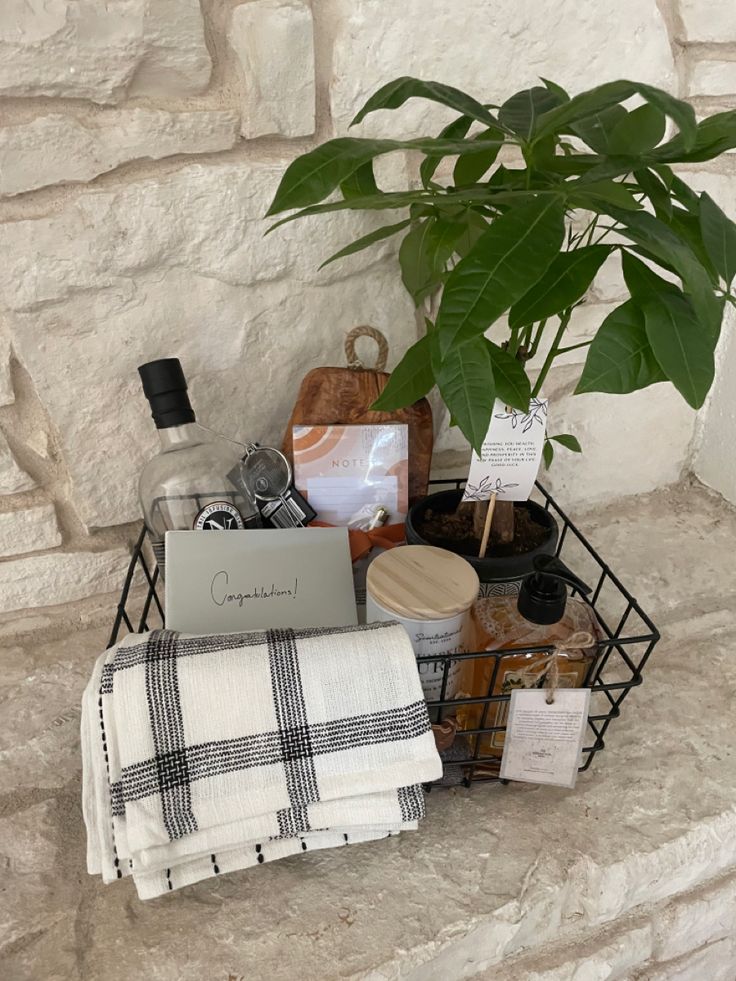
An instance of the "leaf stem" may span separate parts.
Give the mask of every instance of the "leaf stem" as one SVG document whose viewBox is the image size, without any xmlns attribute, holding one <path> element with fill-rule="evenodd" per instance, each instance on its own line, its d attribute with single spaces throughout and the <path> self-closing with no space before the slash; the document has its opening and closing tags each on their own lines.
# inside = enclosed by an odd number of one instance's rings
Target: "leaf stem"
<svg viewBox="0 0 736 981">
<path fill-rule="evenodd" d="M 587 340 L 570 346 L 562 347 L 558 349 L 557 354 L 560 355 L 580 348 L 589 346 L 592 342 L 592 340 Z"/>
<path fill-rule="evenodd" d="M 572 308 L 568 308 L 559 315 L 560 320 L 560 324 L 532 391 L 532 397 L 537 397 L 555 358 L 558 355 L 560 343 L 567 327 L 572 313 Z"/>
<path fill-rule="evenodd" d="M 578 234 L 571 236 L 568 244 L 568 248 L 573 242 L 577 243 L 581 241 L 588 233 L 591 228 L 595 226 L 599 216 L 596 213 L 594 216 L 585 228 Z"/>
<path fill-rule="evenodd" d="M 533 330 L 533 324 L 530 324 L 523 328 L 520 340 L 520 347 L 524 347 L 527 353 L 524 357 L 528 358 L 529 347 Z"/>
<path fill-rule="evenodd" d="M 547 317 L 538 324 L 536 335 L 533 338 L 529 354 L 529 359 L 533 358 L 536 354 L 547 322 Z"/>
<path fill-rule="evenodd" d="M 590 245 L 592 241 L 593 235 L 596 229 L 599 216 L 596 212 L 591 223 L 586 244 Z"/>
</svg>

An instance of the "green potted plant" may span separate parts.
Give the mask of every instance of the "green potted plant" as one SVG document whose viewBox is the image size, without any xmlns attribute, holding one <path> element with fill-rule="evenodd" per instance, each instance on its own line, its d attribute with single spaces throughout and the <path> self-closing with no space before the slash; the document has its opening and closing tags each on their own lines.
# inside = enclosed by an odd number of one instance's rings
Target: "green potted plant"
<svg viewBox="0 0 736 981">
<path fill-rule="evenodd" d="M 440 103 L 457 114 L 437 136 L 406 140 L 337 138 L 299 157 L 286 169 L 268 215 L 290 212 L 269 230 L 300 217 L 340 210 L 401 210 L 403 214 L 351 243 L 325 261 L 332 262 L 400 234 L 399 263 L 404 284 L 425 316 L 426 334 L 407 350 L 375 407 L 387 411 L 409 405 L 437 386 L 452 419 L 474 449 L 480 450 L 497 397 L 511 408 L 528 413 L 556 359 L 576 347 L 589 346 L 575 392 L 625 394 L 659 382 L 671 382 L 691 407 L 700 408 L 714 379 L 714 358 L 725 302 L 736 303 L 731 290 L 736 268 L 736 227 L 707 194 L 697 195 L 672 169 L 678 163 L 709 160 L 736 146 L 736 111 L 724 112 L 697 122 L 691 106 L 654 87 L 624 80 L 610 82 L 572 97 L 552 81 L 517 93 L 499 106 L 484 103 L 450 86 L 403 76 L 379 89 L 354 118 L 354 125 L 374 111 L 395 109 L 415 96 Z M 565 344 L 572 314 L 608 256 L 618 256 L 629 296 L 600 325 L 592 341 Z M 407 523 L 411 540 L 429 540 L 468 554 L 475 544 L 462 539 L 462 512 L 456 513 L 458 493 L 417 504 Z M 417 182 L 403 191 L 381 191 L 376 182 L 372 161 L 385 153 L 413 150 L 422 155 Z M 514 554 L 514 544 L 499 542 L 511 505 L 498 503 L 496 542 L 480 572 L 483 580 L 508 578 L 505 551 Z M 525 544 L 513 568 L 523 576 L 535 551 L 553 549 L 555 534 L 547 525 L 538 542 Z M 442 540 L 442 528 L 424 531 L 428 513 L 454 515 L 456 540 Z M 556 446 L 581 452 L 573 434 L 549 435 L 543 454 L 548 467 Z M 528 362 L 544 349 L 547 355 L 537 373 L 528 372 Z M 677 132 L 667 137 L 668 119 Z M 446 158 L 455 159 L 449 174 Z"/>
</svg>

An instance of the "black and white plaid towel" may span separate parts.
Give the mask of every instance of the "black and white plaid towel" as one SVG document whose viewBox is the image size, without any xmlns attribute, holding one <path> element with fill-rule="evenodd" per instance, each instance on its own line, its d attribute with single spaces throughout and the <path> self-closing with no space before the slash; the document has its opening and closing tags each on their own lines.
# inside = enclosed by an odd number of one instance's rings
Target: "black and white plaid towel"
<svg viewBox="0 0 736 981">
<path fill-rule="evenodd" d="M 98 659 L 82 705 L 83 805 L 88 834 L 88 869 L 108 882 L 132 874 L 140 897 L 150 898 L 210 876 L 306 851 L 377 839 L 416 827 L 425 810 L 421 784 L 441 777 L 441 765 L 432 734 L 410 641 L 400 625 L 379 623 L 363 627 L 270 631 L 257 633 L 197 636 L 161 631 L 129 636 Z"/>
</svg>

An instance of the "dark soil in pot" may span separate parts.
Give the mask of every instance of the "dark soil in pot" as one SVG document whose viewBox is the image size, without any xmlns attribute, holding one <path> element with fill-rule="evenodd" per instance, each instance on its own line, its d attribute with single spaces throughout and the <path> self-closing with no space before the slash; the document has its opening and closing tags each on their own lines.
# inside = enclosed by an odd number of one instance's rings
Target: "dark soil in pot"
<svg viewBox="0 0 736 981">
<path fill-rule="evenodd" d="M 464 557 L 474 566 L 482 583 L 518 581 L 532 571 L 532 560 L 536 554 L 554 554 L 558 536 L 557 523 L 551 514 L 534 501 L 518 502 L 514 506 L 515 530 L 514 539 L 511 543 L 492 546 L 484 559 L 478 558 L 480 543 L 473 531 L 471 516 L 456 513 L 463 491 L 449 490 L 430 495 L 411 508 L 406 523 L 406 541 L 411 544 L 429 544 L 452 551 Z"/>
</svg>

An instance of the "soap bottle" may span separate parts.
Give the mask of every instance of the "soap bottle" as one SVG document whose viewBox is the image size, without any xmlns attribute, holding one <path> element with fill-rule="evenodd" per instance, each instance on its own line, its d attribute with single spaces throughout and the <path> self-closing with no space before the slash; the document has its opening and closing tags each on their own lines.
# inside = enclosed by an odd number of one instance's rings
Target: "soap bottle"
<svg viewBox="0 0 736 981">
<path fill-rule="evenodd" d="M 591 676 L 597 653 L 597 643 L 603 635 L 592 607 L 580 599 L 568 596 L 567 584 L 583 595 L 591 590 L 555 556 L 539 555 L 534 558 L 534 572 L 525 578 L 518 595 L 491 596 L 478 599 L 472 608 L 472 621 L 475 634 L 474 650 L 502 651 L 509 648 L 548 646 L 566 648 L 576 633 L 584 646 L 573 650 L 558 650 L 559 688 L 582 688 Z M 543 653 L 516 653 L 501 656 L 492 691 L 490 689 L 497 658 L 469 659 L 462 687 L 473 697 L 507 694 L 515 688 L 546 686 L 543 673 L 551 655 Z M 485 705 L 467 705 L 460 722 L 464 729 L 506 725 L 509 702 L 490 703 L 484 720 Z M 505 732 L 497 732 L 481 737 L 480 756 L 502 756 Z"/>
</svg>

